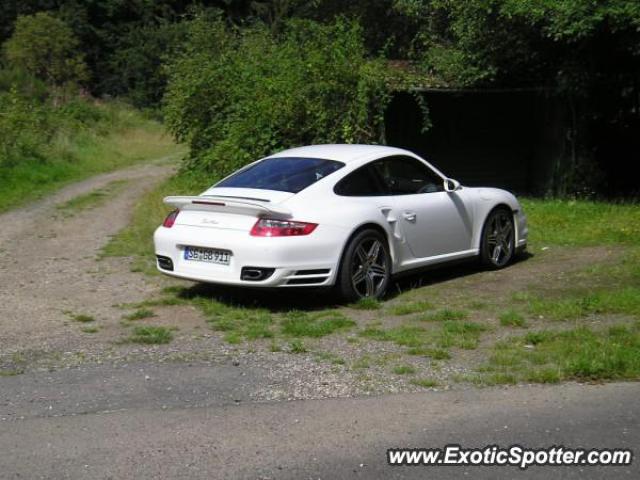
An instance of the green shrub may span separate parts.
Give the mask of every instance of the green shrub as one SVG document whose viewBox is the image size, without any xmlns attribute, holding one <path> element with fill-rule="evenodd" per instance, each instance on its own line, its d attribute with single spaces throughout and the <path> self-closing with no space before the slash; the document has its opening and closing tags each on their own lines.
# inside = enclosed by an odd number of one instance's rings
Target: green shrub
<svg viewBox="0 0 640 480">
<path fill-rule="evenodd" d="M 367 58 L 361 28 L 355 23 L 342 19 L 328 25 L 302 20 L 289 21 L 278 36 L 260 24 L 239 31 L 229 29 L 221 19 L 199 15 L 189 24 L 187 41 L 183 52 L 168 67 L 169 83 L 165 99 L 165 117 L 169 128 L 179 141 L 189 142 L 191 149 L 189 168 L 223 174 L 274 151 L 294 146 L 323 143 L 375 143 L 383 140 L 383 113 L 390 98 L 388 83 L 392 72 L 383 60 Z"/>
<path fill-rule="evenodd" d="M 54 127 L 49 110 L 45 104 L 20 94 L 16 87 L 12 87 L 7 93 L 0 93 L 0 149 L 0 167 L 12 167 L 23 161 L 34 160 L 43 160 L 46 156 L 48 144 L 54 132 Z"/>
</svg>

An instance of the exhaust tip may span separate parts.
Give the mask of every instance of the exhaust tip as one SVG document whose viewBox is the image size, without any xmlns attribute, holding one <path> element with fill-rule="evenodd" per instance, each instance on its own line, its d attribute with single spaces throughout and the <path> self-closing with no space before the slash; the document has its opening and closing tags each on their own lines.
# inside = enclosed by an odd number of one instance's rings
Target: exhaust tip
<svg viewBox="0 0 640 480">
<path fill-rule="evenodd" d="M 164 256 L 157 255 L 157 261 L 159 268 L 164 269 L 162 270 L 172 271 L 174 270 L 174 266 L 171 258 Z"/>
<path fill-rule="evenodd" d="M 248 281 L 262 281 L 267 279 L 272 276 L 276 268 L 250 267 L 243 267 L 241 271 L 241 280 Z"/>
</svg>

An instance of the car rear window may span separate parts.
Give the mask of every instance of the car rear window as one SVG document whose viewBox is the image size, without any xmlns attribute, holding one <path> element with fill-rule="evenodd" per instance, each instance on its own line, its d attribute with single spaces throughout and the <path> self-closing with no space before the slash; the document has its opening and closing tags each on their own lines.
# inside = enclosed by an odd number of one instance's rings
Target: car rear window
<svg viewBox="0 0 640 480">
<path fill-rule="evenodd" d="M 280 191 L 297 193 L 330 174 L 343 167 L 344 163 L 332 160 L 312 158 L 284 157 L 266 159 L 239 171 L 216 185 L 216 187 L 248 188 Z"/>
</svg>

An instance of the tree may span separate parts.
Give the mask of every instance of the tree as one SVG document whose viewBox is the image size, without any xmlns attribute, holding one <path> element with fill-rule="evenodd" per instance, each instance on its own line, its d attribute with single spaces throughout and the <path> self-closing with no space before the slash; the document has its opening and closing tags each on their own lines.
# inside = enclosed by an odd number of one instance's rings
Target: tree
<svg viewBox="0 0 640 480">
<path fill-rule="evenodd" d="M 88 80 L 88 70 L 78 40 L 68 26 L 61 20 L 46 12 L 39 12 L 34 15 L 18 17 L 13 35 L 5 42 L 4 47 L 6 57 L 11 66 L 24 70 L 57 89 L 70 85 L 80 84 Z"/>
<path fill-rule="evenodd" d="M 367 56 L 360 25 L 342 18 L 328 25 L 297 19 L 286 22 L 279 34 L 261 23 L 242 29 L 229 27 L 222 18 L 201 15 L 191 21 L 185 49 L 168 67 L 169 82 L 165 99 L 165 119 L 170 130 L 180 141 L 189 142 L 191 149 L 190 167 L 199 171 L 226 173 L 271 152 L 298 145 L 325 143 L 376 143 L 384 140 L 384 110 L 390 98 L 388 84 L 396 73 L 389 69 L 384 59 Z"/>
</svg>

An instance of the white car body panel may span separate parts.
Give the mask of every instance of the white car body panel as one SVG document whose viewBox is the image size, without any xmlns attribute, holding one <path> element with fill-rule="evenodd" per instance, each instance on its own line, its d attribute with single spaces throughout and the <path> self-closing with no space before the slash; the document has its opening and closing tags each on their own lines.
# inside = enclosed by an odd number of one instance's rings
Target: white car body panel
<svg viewBox="0 0 640 480">
<path fill-rule="evenodd" d="M 394 195 L 363 197 L 340 196 L 333 191 L 340 180 L 367 163 L 388 156 L 400 155 L 413 157 L 422 162 L 444 181 L 445 175 L 421 158 L 408 151 L 392 147 L 361 145 L 323 145 L 297 148 L 278 153 L 267 158 L 290 157 L 319 158 L 343 162 L 345 166 L 296 193 L 247 188 L 212 187 L 197 197 L 166 197 L 165 203 L 181 209 L 172 228 L 159 226 L 154 235 L 156 254 L 173 260 L 173 272 L 158 267 L 162 273 L 191 280 L 252 287 L 327 286 L 334 284 L 342 253 L 350 237 L 363 225 L 374 225 L 386 233 L 392 260 L 392 274 L 438 263 L 478 255 L 484 222 L 491 210 L 500 204 L 509 207 L 514 213 L 516 246 L 523 249 L 527 241 L 526 219 L 518 202 L 512 194 L 501 189 L 464 187 L 452 192 L 445 191 L 405 195 Z M 310 235 L 285 237 L 252 237 L 249 232 L 258 219 L 265 216 L 271 218 L 288 219 L 319 224 Z M 229 266 L 184 260 L 184 246 L 203 247 L 232 252 Z M 268 279 L 259 281 L 240 280 L 242 266 L 249 266 L 276 269 Z"/>
</svg>

